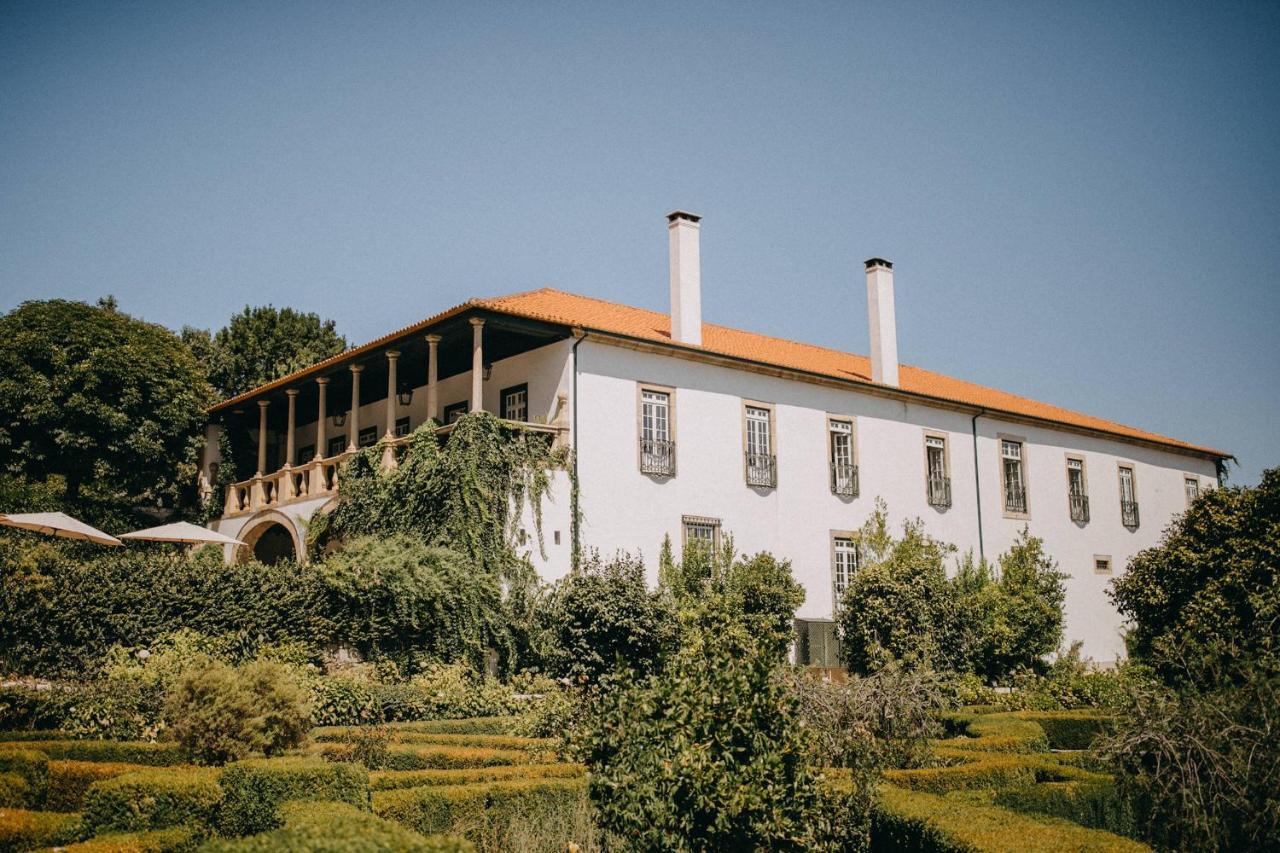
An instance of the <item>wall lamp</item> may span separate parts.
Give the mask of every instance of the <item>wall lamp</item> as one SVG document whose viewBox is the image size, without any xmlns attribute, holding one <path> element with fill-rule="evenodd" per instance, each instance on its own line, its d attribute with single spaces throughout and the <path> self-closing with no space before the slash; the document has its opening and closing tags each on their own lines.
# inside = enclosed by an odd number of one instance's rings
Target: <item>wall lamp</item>
<svg viewBox="0 0 1280 853">
<path fill-rule="evenodd" d="M 493 366 L 491 362 L 487 362 L 483 364 L 483 379 L 487 381 L 491 378 Z"/>
<path fill-rule="evenodd" d="M 347 416 L 347 412 L 344 412 L 333 415 L 332 418 L 333 424 L 338 427 L 342 427 L 346 424 Z"/>
</svg>

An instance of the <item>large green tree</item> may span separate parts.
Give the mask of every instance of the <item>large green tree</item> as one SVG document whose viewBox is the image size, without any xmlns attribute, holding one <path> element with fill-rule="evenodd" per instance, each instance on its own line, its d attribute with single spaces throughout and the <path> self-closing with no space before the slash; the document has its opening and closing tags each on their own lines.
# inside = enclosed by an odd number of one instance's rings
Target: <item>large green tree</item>
<svg viewBox="0 0 1280 853">
<path fill-rule="evenodd" d="M 317 314 L 269 306 L 247 307 L 231 318 L 227 325 L 212 335 L 205 331 L 188 327 L 181 333 L 192 352 L 205 363 L 211 384 L 224 397 L 235 396 L 340 353 L 348 347 L 345 338 L 337 333 L 334 321 L 321 319 Z"/>
<path fill-rule="evenodd" d="M 176 335 L 162 327 L 130 317 L 105 300 L 98 307 L 68 300 L 30 301 L 0 317 L 0 462 L 7 473 L 38 482 L 64 478 L 67 499 L 74 503 L 88 485 L 96 495 L 133 500 L 152 497 L 193 480 L 195 462 L 211 393 L 202 368 Z"/>
</svg>

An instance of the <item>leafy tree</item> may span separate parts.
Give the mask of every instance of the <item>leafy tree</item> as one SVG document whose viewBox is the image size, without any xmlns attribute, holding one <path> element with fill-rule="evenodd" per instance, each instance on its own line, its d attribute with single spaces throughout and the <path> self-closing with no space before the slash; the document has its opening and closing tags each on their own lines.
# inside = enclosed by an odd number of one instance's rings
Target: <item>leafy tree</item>
<svg viewBox="0 0 1280 853">
<path fill-rule="evenodd" d="M 212 336 L 201 330 L 189 328 L 183 330 L 183 337 L 194 352 L 205 359 L 211 383 L 224 398 L 234 396 L 340 353 L 348 347 L 345 338 L 337 333 L 334 321 L 322 319 L 316 314 L 269 306 L 247 307 L 232 317 L 227 325 Z"/>
<path fill-rule="evenodd" d="M 922 666 L 940 670 L 963 669 L 968 658 L 955 590 L 946 577 L 945 561 L 955 548 L 926 535 L 919 520 L 905 523 L 901 539 L 889 533 L 884 503 L 878 501 L 876 510 L 857 535 L 862 565 L 852 578 L 840 602 L 838 621 L 843 661 L 852 673 L 867 674 L 896 659 L 908 667 Z"/>
<path fill-rule="evenodd" d="M 797 610 L 805 600 L 805 588 L 794 579 L 789 561 L 779 560 L 766 551 L 753 556 L 740 558 L 731 564 L 724 578 L 723 588 L 734 611 L 739 614 L 750 633 L 764 645 L 770 646 L 772 654 L 784 657 L 794 635 L 794 619 Z"/>
<path fill-rule="evenodd" d="M 665 669 L 647 676 L 625 676 L 618 688 L 602 695 L 587 728 L 585 758 L 591 771 L 589 789 L 601 826 L 626 841 L 629 850 L 652 851 L 808 850 L 836 848 L 833 826 L 848 819 L 847 809 L 836 810 L 808 761 L 807 730 L 800 724 L 797 700 L 782 679 L 783 660 L 765 644 L 757 643 L 726 596 L 711 592 L 697 605 L 682 647 Z"/>
<path fill-rule="evenodd" d="M 643 562 L 622 553 L 606 563 L 597 552 L 588 555 L 579 569 L 561 580 L 551 595 L 548 616 L 551 638 L 548 666 L 551 672 L 589 686 L 598 685 L 618 669 L 644 674 L 657 669 L 673 646 L 676 636 L 675 612 L 670 597 L 663 592 L 650 592 L 646 586 Z"/>
<path fill-rule="evenodd" d="M 1280 672 L 1280 467 L 1265 471 L 1257 488 L 1222 488 L 1205 493 L 1166 531 L 1160 545 L 1141 552 L 1130 561 L 1127 572 L 1112 583 L 1112 596 L 1119 611 L 1131 620 L 1130 646 L 1133 656 L 1150 663 L 1169 684 L 1208 684 L 1235 679 L 1234 672 L 1242 665 L 1272 673 Z"/>
<path fill-rule="evenodd" d="M 113 308 L 61 300 L 27 302 L 0 318 L 0 452 L 8 472 L 36 481 L 64 479 L 66 500 L 76 502 L 87 484 L 95 493 L 129 501 L 176 494 L 180 484 L 194 483 L 195 463 L 211 393 L 200 366 L 177 337 L 160 326 L 137 320 Z"/>
</svg>

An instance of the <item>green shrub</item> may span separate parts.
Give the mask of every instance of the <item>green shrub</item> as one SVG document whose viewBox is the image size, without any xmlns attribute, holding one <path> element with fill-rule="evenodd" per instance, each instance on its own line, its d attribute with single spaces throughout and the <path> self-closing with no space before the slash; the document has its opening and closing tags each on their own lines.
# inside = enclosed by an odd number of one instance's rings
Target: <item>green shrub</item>
<svg viewBox="0 0 1280 853">
<path fill-rule="evenodd" d="M 549 738 L 532 738 L 502 735 L 483 735 L 444 733 L 428 733 L 394 730 L 384 727 L 376 727 L 372 729 L 351 729 L 350 732 L 371 731 L 386 732 L 388 741 L 404 744 L 419 744 L 472 747 L 505 750 L 526 750 L 540 752 L 552 751 L 556 746 L 556 740 Z M 343 737 L 336 738 L 330 735 L 317 735 L 315 739 L 349 744 L 352 734 Z"/>
<path fill-rule="evenodd" d="M 471 853 L 475 847 L 463 839 L 424 836 L 405 827 L 360 810 L 346 803 L 328 802 L 288 802 L 280 807 L 283 828 L 241 838 L 212 841 L 201 848 L 201 853 L 345 853 L 380 853 Z"/>
<path fill-rule="evenodd" d="M 369 806 L 368 772 L 356 765 L 301 758 L 279 758 L 242 761 L 225 767 L 221 779 L 224 796 L 219 818 L 219 830 L 228 835 L 247 835 L 277 828 L 281 824 L 277 809 L 281 803 L 291 800 L 311 800 L 344 802 L 363 809 Z"/>
<path fill-rule="evenodd" d="M 556 760 L 553 754 L 539 754 L 516 750 L 441 745 L 393 744 L 388 749 L 385 768 L 395 770 L 419 770 L 461 768 L 476 768 L 505 765 L 521 765 L 541 760 L 550 761 Z M 330 743 L 320 745 L 320 754 L 326 756 L 342 752 L 342 746 Z"/>
<path fill-rule="evenodd" d="M 468 769 L 380 771 L 370 773 L 370 784 L 374 791 L 437 785 L 460 785 L 494 781 L 549 778 L 576 778 L 585 775 L 584 765 L 559 763 L 560 764 L 510 765 Z"/>
<path fill-rule="evenodd" d="M 996 752 L 1043 752 L 1050 747 L 1044 729 L 1036 722 L 1022 718 L 1012 713 L 975 715 L 965 723 L 963 735 L 940 741 L 939 746 L 957 749 Z"/>
<path fill-rule="evenodd" d="M 15 744 L 32 741 L 45 741 L 70 740 L 74 737 L 68 732 L 60 730 L 20 730 L 18 731 L 0 731 L 0 748 L 8 744 Z"/>
<path fill-rule="evenodd" d="M 312 698 L 312 724 L 325 727 L 343 727 L 378 723 L 384 720 L 381 701 L 377 691 L 377 685 L 355 677 L 345 676 L 316 678 L 311 684 Z"/>
<path fill-rule="evenodd" d="M 166 714 L 170 721 L 172 736 L 195 762 L 205 764 L 219 764 L 259 752 L 271 756 L 297 745 L 305 738 L 309 713 L 302 690 L 281 665 L 267 661 L 256 661 L 235 669 L 214 661 L 203 669 L 189 671 L 178 678 L 166 702 Z"/>
<path fill-rule="evenodd" d="M 1121 835 L 1133 836 L 1136 830 L 1133 809 L 1119 796 L 1113 779 L 1108 776 L 1078 771 L 1082 777 L 1067 781 L 1040 781 L 1036 784 L 1008 787 L 994 791 L 993 804 L 1019 812 L 1048 815 L 1062 818 L 1084 826 L 1102 829 Z"/>
<path fill-rule="evenodd" d="M 384 725 L 371 727 L 348 727 L 340 738 L 336 738 L 335 742 L 341 745 L 341 749 L 327 752 L 323 756 L 329 761 L 344 761 L 358 763 L 371 770 L 381 769 L 389 765 L 391 736 L 390 731 Z"/>
<path fill-rule="evenodd" d="M 218 782 L 218 771 L 204 768 L 171 768 L 139 770 L 92 783 L 84 794 L 84 824 L 91 834 L 115 831 L 133 832 L 187 825 L 206 826 L 211 825 L 223 793 Z"/>
<path fill-rule="evenodd" d="M 64 760 L 132 763 L 149 766 L 169 766 L 183 763 L 183 752 L 177 745 L 163 743 L 78 740 L 55 740 L 51 741 L 27 741 L 20 744 L 21 748 L 38 750 L 53 760 Z M 0 742 L 0 754 L 8 753 L 13 745 Z"/>
<path fill-rule="evenodd" d="M 174 827 L 170 828 L 130 833 L 110 833 L 96 836 L 81 842 L 58 848 L 59 853 L 186 853 L 196 848 L 204 834 L 202 829 L 191 827 Z"/>
<path fill-rule="evenodd" d="M 994 788 L 1035 783 L 1038 762 L 1016 753 L 990 753 L 947 750 L 939 749 L 939 755 L 950 763 L 936 767 L 886 771 L 883 777 L 894 785 L 914 790 L 941 793 L 958 789 Z"/>
<path fill-rule="evenodd" d="M 63 725 L 66 715 L 67 692 L 59 688 L 45 689 L 14 685 L 0 688 L 0 730 L 35 729 L 55 729 Z M 2 731 L 0 738 L 9 739 L 18 732 Z"/>
<path fill-rule="evenodd" d="M 461 719 L 442 719 L 430 721 L 395 723 L 389 725 L 393 731 L 402 731 L 427 733 L 486 734 L 508 734 L 518 718 L 510 716 L 493 716 Z"/>
<path fill-rule="evenodd" d="M 1065 750 L 1079 750 L 1088 749 L 1095 739 L 1108 729 L 1112 717 L 1108 714 L 1084 710 L 1069 711 L 1030 711 L 1018 712 L 1013 715 L 1016 719 L 1034 723 L 1040 726 L 1046 736 L 1049 748 Z"/>
<path fill-rule="evenodd" d="M 22 851 L 59 844 L 63 844 L 76 840 L 82 830 L 80 815 L 9 808 L 0 809 L 0 850 Z"/>
<path fill-rule="evenodd" d="M 94 782 L 145 769 L 144 765 L 128 763 L 61 760 L 51 760 L 48 765 L 48 786 L 42 806 L 50 811 L 78 811 L 82 808 L 84 794 Z"/>
<path fill-rule="evenodd" d="M 562 820 L 585 799 L 585 782 L 580 779 L 525 779 L 461 785 L 444 785 L 380 791 L 374 793 L 373 807 L 376 814 L 424 833 L 458 833 L 475 840 L 502 835 L 513 818 L 520 813 L 534 813 L 551 826 Z"/>
<path fill-rule="evenodd" d="M 904 851 L 927 851 L 931 853 L 1080 853 L 1099 851 L 1119 853 L 1137 853 L 1149 849 L 1137 842 L 1109 833 L 1051 817 L 1022 815 L 1005 809 L 885 785 L 881 787 L 872 822 L 871 849 L 877 853 Z"/>
<path fill-rule="evenodd" d="M 0 772 L 0 808 L 29 808 L 36 805 L 37 792 L 33 791 L 29 782 L 21 774 L 10 772 Z"/>
<path fill-rule="evenodd" d="M 31 791 L 42 792 L 47 788 L 49 755 L 46 751 L 34 747 L 44 745 L 37 743 L 24 745 L 28 748 L 14 748 L 0 749 L 0 773 L 11 773 L 21 778 Z"/>
</svg>

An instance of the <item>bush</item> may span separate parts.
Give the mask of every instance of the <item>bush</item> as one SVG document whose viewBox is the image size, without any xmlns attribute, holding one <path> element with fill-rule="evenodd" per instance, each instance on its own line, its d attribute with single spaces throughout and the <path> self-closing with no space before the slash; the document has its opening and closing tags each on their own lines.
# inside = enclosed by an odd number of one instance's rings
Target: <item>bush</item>
<svg viewBox="0 0 1280 853">
<path fill-rule="evenodd" d="M 459 785 L 495 781 L 550 778 L 576 778 L 584 775 L 585 767 L 578 764 L 554 763 L 556 764 L 508 765 L 479 768 L 434 770 L 386 771 L 370 773 L 370 784 L 374 791 L 441 785 Z"/>
<path fill-rule="evenodd" d="M 75 839 L 81 831 L 80 815 L 7 808 L 0 810 L 0 850 L 26 850 L 66 843 Z"/>
<path fill-rule="evenodd" d="M 1041 781 L 1037 784 L 1009 787 L 994 792 L 993 804 L 1023 813 L 1047 815 L 1062 818 L 1084 826 L 1101 829 L 1121 835 L 1135 835 L 1135 820 L 1131 807 L 1118 795 L 1114 780 L 1108 776 L 1077 770 L 1078 778 L 1061 781 Z"/>
<path fill-rule="evenodd" d="M 312 723 L 318 726 L 351 726 L 382 722 L 384 718 L 376 685 L 367 680 L 352 676 L 334 676 L 314 679 L 310 684 L 312 700 Z"/>
<path fill-rule="evenodd" d="M 967 803 L 951 798 L 886 785 L 882 786 L 873 817 L 870 848 L 879 853 L 907 850 L 943 853 L 968 853 L 978 850 L 994 853 L 1064 853 L 1068 851 L 1113 851 L 1117 853 L 1137 853 L 1148 849 L 1139 843 L 1096 829 L 1091 829 L 1060 819 L 1024 816 L 1001 808 Z"/>
<path fill-rule="evenodd" d="M 494 638 L 505 630 L 501 611 L 502 593 L 497 574 L 476 571 L 473 564 L 454 551 L 427 545 L 423 539 L 405 534 L 359 538 L 324 559 L 315 569 L 320 576 L 339 630 L 338 640 L 368 657 L 388 657 L 404 664 L 417 654 L 437 660 L 469 660 L 476 668 L 483 666 L 486 649 L 498 645 Z"/>
<path fill-rule="evenodd" d="M 582 779 L 524 779 L 477 784 L 447 785 L 379 791 L 374 794 L 373 807 L 376 814 L 424 833 L 455 833 L 477 840 L 503 837 L 514 817 L 534 812 L 545 825 L 565 824 L 568 815 L 578 808 L 585 795 L 585 785 Z"/>
<path fill-rule="evenodd" d="M 191 827 L 175 827 L 171 828 L 131 833 L 111 833 L 97 836 L 81 842 L 58 848 L 59 853 L 183 853 L 195 849 L 202 837 L 202 831 Z"/>
<path fill-rule="evenodd" d="M 66 812 L 79 811 L 83 806 L 83 798 L 88 788 L 95 782 L 146 769 L 143 765 L 129 763 L 64 760 L 55 760 L 48 763 L 48 784 L 43 806 L 46 810 Z"/>
<path fill-rule="evenodd" d="M 606 562 L 595 552 L 584 560 L 579 568 L 558 582 L 552 594 L 547 617 L 550 628 L 551 650 L 546 664 L 553 674 L 571 679 L 575 684 L 596 685 L 620 666 L 643 674 L 653 671 L 673 646 L 676 628 L 674 610 L 668 597 L 660 592 L 651 592 L 646 585 L 643 562 L 624 553 Z"/>
<path fill-rule="evenodd" d="M 393 744 L 388 747 L 385 768 L 396 770 L 460 769 L 526 764 L 541 759 L 548 761 L 554 760 L 554 755 L 549 753 L 539 755 L 520 750 L 440 745 Z M 320 754 L 326 757 L 344 752 L 344 746 L 337 744 L 328 743 L 320 745 Z"/>
<path fill-rule="evenodd" d="M 1112 596 L 1119 611 L 1133 622 L 1129 639 L 1132 655 L 1150 664 L 1168 684 L 1210 686 L 1220 681 L 1240 682 L 1253 670 L 1265 675 L 1280 673 L 1280 526 L 1280 467 L 1265 471 L 1257 488 L 1221 488 L 1204 493 L 1165 533 L 1159 546 L 1140 552 L 1112 585 Z"/>
<path fill-rule="evenodd" d="M 0 687 L 0 730 L 4 730 L 0 737 L 11 739 L 13 729 L 58 729 L 66 718 L 67 693 L 60 689 L 38 689 L 22 686 Z"/>
<path fill-rule="evenodd" d="M 33 791 L 28 781 L 21 775 L 11 772 L 0 772 L 0 808 L 29 808 L 36 805 L 37 792 Z"/>
<path fill-rule="evenodd" d="M 37 750 L 54 760 L 113 762 L 129 763 L 150 766 L 168 766 L 183 763 L 183 754 L 180 748 L 172 744 L 141 742 L 55 740 L 51 741 L 23 741 L 19 748 Z M 8 753 L 16 745 L 0 743 L 0 753 Z"/>
<path fill-rule="evenodd" d="M 358 763 L 371 770 L 384 768 L 389 764 L 390 756 L 391 731 L 383 725 L 373 727 L 348 727 L 343 734 L 332 739 L 341 745 L 341 749 L 325 752 L 324 757 L 328 760 L 333 761 Z"/>
<path fill-rule="evenodd" d="M 1242 683 L 1208 691 L 1188 687 L 1179 691 L 1157 685 L 1135 691 L 1131 703 L 1116 717 L 1116 731 L 1096 744 L 1100 757 L 1117 771 L 1117 788 L 1136 816 L 1141 836 L 1162 849 L 1215 851 L 1280 849 L 1280 725 L 1280 675 L 1250 674 Z"/>
<path fill-rule="evenodd" d="M 362 853 L 366 851 L 392 853 L 472 853 L 474 846 L 462 839 L 423 836 L 395 823 L 387 821 L 345 803 L 325 802 L 288 802 L 280 808 L 282 828 L 238 839 L 215 840 L 201 848 L 202 853 L 274 853 L 278 851 L 302 853 Z"/>
<path fill-rule="evenodd" d="M 166 714 L 170 721 L 172 736 L 197 764 L 219 764 L 258 752 L 272 756 L 300 743 L 306 735 L 309 715 L 302 691 L 281 665 L 261 660 L 236 669 L 220 663 L 211 663 L 204 669 L 187 672 L 177 681 L 166 702 Z"/>
<path fill-rule="evenodd" d="M 93 783 L 84 794 L 84 824 L 90 835 L 113 831 L 141 831 L 186 825 L 211 826 L 222 795 L 216 770 L 201 768 L 164 768 L 136 771 Z"/>
<path fill-rule="evenodd" d="M 368 774 L 364 769 L 354 765 L 299 758 L 247 760 L 230 765 L 222 772 L 221 783 L 224 795 L 217 828 L 225 834 L 238 836 L 262 832 L 280 827 L 279 805 L 289 800 L 328 801 L 343 802 L 364 810 L 369 804 Z"/>
<path fill-rule="evenodd" d="M 95 671 L 113 647 L 149 647 L 184 627 L 211 636 L 237 634 L 259 643 L 299 641 L 313 647 L 325 645 L 335 633 L 320 580 L 312 570 L 287 562 L 266 566 L 254 563 L 226 565 L 218 553 L 159 559 L 149 552 L 132 549 L 84 551 L 69 543 L 40 541 L 39 546 L 10 543 L 0 548 L 0 614 L 0 670 L 79 679 Z"/>
<path fill-rule="evenodd" d="M 693 629 L 666 669 L 642 679 L 627 678 L 600 699 L 585 739 L 591 798 L 598 812 L 600 826 L 640 850 L 735 849 L 803 849 L 830 843 L 826 806 L 817 778 L 808 767 L 805 734 L 800 722 L 797 701 L 782 681 L 779 657 L 769 654 L 771 643 L 757 644 L 730 605 L 713 594 L 689 620 Z"/>
<path fill-rule="evenodd" d="M 21 778 L 31 790 L 41 792 L 47 787 L 49 754 L 37 747 L 44 744 L 25 744 L 21 747 L 0 749 L 0 773 L 11 773 Z"/>
</svg>

